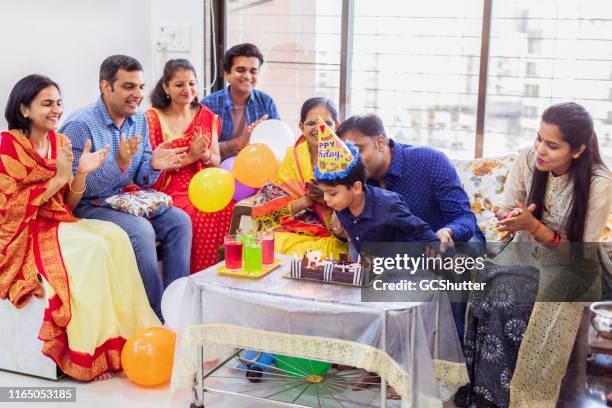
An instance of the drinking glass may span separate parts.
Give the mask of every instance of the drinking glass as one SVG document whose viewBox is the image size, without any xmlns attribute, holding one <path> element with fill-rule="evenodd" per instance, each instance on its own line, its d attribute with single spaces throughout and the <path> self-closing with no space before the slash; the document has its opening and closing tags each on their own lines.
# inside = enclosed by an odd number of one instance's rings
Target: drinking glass
<svg viewBox="0 0 612 408">
<path fill-rule="evenodd" d="M 274 261 L 274 232 L 267 232 L 265 233 L 260 233 L 260 237 L 262 242 L 262 264 L 265 266 L 273 265 Z"/>
<path fill-rule="evenodd" d="M 234 270 L 238 270 L 242 269 L 243 248 L 243 244 L 236 235 L 226 235 L 224 239 L 225 253 L 225 264 L 227 269 Z"/>
<path fill-rule="evenodd" d="M 244 269 L 247 273 L 257 273 L 261 272 L 262 268 L 262 242 L 260 238 L 255 238 L 243 243 Z"/>
</svg>

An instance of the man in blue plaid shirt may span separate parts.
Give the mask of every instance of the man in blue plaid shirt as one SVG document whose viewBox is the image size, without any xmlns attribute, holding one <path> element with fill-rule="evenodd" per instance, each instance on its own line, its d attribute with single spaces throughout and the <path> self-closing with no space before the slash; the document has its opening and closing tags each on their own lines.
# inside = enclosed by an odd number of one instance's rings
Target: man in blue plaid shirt
<svg viewBox="0 0 612 408">
<path fill-rule="evenodd" d="M 249 143 L 251 133 L 254 127 L 262 121 L 268 119 L 280 119 L 273 99 L 265 93 L 255 89 L 259 70 L 264 61 L 263 56 L 256 45 L 245 43 L 231 47 L 224 55 L 224 64 L 225 78 L 230 86 L 206 96 L 202 103 L 215 113 L 221 116 L 222 124 L 222 130 L 219 138 L 221 159 L 236 155 Z"/>
<path fill-rule="evenodd" d="M 192 233 L 191 219 L 182 209 L 172 207 L 149 219 L 114 210 L 105 205 L 104 199 L 122 192 L 125 186 L 131 183 L 145 187 L 156 183 L 161 170 L 179 169 L 186 149 L 170 149 L 167 143 L 161 144 L 152 152 L 145 114 L 138 109 L 142 100 L 143 76 L 142 67 L 138 61 L 131 57 L 123 55 L 116 55 L 106 58 L 100 67 L 100 97 L 96 102 L 73 113 L 59 130 L 70 138 L 73 147 L 75 171 L 87 140 L 91 141 L 93 151 L 109 146 L 109 152 L 104 164 L 87 178 L 86 189 L 81 201 L 73 211 L 77 217 L 106 220 L 119 225 L 128 235 L 132 243 L 138 266 L 151 307 L 162 321 L 161 299 L 164 289 L 174 280 L 189 274 Z M 161 242 L 163 257 L 163 279 L 159 275 L 156 247 L 156 240 Z"/>
</svg>

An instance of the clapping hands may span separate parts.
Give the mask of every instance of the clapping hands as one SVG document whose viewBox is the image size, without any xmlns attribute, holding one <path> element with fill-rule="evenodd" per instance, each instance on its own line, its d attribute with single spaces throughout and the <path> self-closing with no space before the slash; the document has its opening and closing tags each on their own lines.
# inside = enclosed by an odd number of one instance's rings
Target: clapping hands
<svg viewBox="0 0 612 408">
<path fill-rule="evenodd" d="M 264 121 L 268 119 L 268 115 L 266 114 L 254 122 L 248 125 L 248 126 L 242 134 L 234 139 L 235 141 L 236 147 L 239 151 L 249 144 L 251 135 L 255 127 Z"/>
<path fill-rule="evenodd" d="M 198 160 L 203 159 L 207 157 L 210 158 L 211 153 L 208 147 L 210 146 L 211 136 L 210 132 L 204 133 L 201 127 L 197 127 L 195 134 L 192 140 L 187 154 L 188 162 L 192 163 Z"/>
<path fill-rule="evenodd" d="M 119 147 L 117 157 L 117 162 L 121 170 L 126 170 L 130 166 L 132 159 L 139 149 L 140 143 L 142 139 L 141 135 L 136 135 L 128 139 L 126 139 L 124 135 L 121 135 Z"/>
<path fill-rule="evenodd" d="M 92 142 L 88 139 L 86 142 L 78 164 L 77 173 L 78 174 L 86 175 L 96 170 L 101 167 L 105 160 L 107 156 L 109 149 L 108 143 L 103 149 L 96 152 L 91 152 Z"/>
<path fill-rule="evenodd" d="M 170 148 L 172 141 L 167 141 L 160 144 L 153 152 L 151 162 L 153 169 L 158 170 L 162 170 L 173 169 L 178 170 L 182 164 L 182 159 L 186 156 L 185 152 L 189 149 L 188 147 L 174 148 Z"/>
<path fill-rule="evenodd" d="M 506 232 L 508 236 L 513 234 L 521 230 L 532 231 L 534 227 L 538 225 L 538 221 L 533 214 L 537 206 L 533 203 L 528 206 L 518 200 L 516 203 L 517 207 L 506 213 L 500 215 L 501 220 L 498 223 L 496 228 L 498 232 Z"/>
<path fill-rule="evenodd" d="M 56 175 L 63 184 L 70 183 L 73 178 L 72 167 L 74 158 L 70 141 L 69 140 L 66 144 L 59 148 L 57 152 L 56 165 L 57 170 Z"/>
</svg>

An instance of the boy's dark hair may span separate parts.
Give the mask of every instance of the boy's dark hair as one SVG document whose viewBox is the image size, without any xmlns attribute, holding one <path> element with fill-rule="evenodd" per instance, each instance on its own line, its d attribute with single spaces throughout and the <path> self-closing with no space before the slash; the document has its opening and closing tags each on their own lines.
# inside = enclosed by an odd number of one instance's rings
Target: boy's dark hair
<svg viewBox="0 0 612 408">
<path fill-rule="evenodd" d="M 234 46 L 227 50 L 224 55 L 223 66 L 225 72 L 230 73 L 233 65 L 233 61 L 235 57 L 243 56 L 246 57 L 255 57 L 259 60 L 260 66 L 264 64 L 264 58 L 258 47 L 253 44 L 249 43 L 243 43 Z"/>
<path fill-rule="evenodd" d="M 35 74 L 31 74 L 18 81 L 13 88 L 9 96 L 5 110 L 5 117 L 8 123 L 8 129 L 17 129 L 25 131 L 29 131 L 31 124 L 31 119 L 24 117 L 21 111 L 21 105 L 29 107 L 31 103 L 42 90 L 50 86 L 53 86 L 60 91 L 58 84 L 45 76 Z"/>
<path fill-rule="evenodd" d="M 360 157 L 349 172 L 347 176 L 343 178 L 331 179 L 316 179 L 321 184 L 331 186 L 335 186 L 342 185 L 351 188 L 359 180 L 364 186 L 366 181 L 365 165 Z"/>
<path fill-rule="evenodd" d="M 170 105 L 171 99 L 166 94 L 162 85 L 169 85 L 169 83 L 177 71 L 182 70 L 191 71 L 196 76 L 195 68 L 193 66 L 187 59 L 171 59 L 165 64 L 162 76 L 158 81 L 150 95 L 151 102 L 153 107 L 159 109 L 163 109 Z M 190 106 L 194 107 L 198 107 L 199 103 L 197 95 L 192 101 Z"/>
<path fill-rule="evenodd" d="M 124 55 L 113 55 L 106 58 L 102 63 L 100 67 L 99 81 L 105 80 L 109 82 L 112 91 L 113 89 L 113 85 L 117 78 L 117 72 L 122 69 L 128 72 L 139 71 L 143 71 L 142 65 L 135 58 Z"/>
<path fill-rule="evenodd" d="M 386 141 L 388 140 L 381 117 L 374 114 L 367 114 L 365 115 L 355 115 L 345 120 L 340 126 L 336 132 L 337 135 L 342 138 L 344 133 L 350 130 L 356 130 L 368 137 L 377 137 L 382 135 Z"/>
</svg>

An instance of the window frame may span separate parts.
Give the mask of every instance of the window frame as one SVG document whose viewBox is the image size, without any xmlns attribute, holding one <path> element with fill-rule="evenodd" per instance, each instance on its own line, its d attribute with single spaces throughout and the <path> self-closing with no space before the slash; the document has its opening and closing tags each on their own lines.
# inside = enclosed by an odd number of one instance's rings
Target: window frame
<svg viewBox="0 0 612 408">
<path fill-rule="evenodd" d="M 489 49 L 491 41 L 492 10 L 493 0 L 483 0 L 483 14 L 480 44 L 481 45 L 479 62 L 478 91 L 476 113 L 476 126 L 474 136 L 474 158 L 483 158 L 487 95 L 487 82 L 489 78 Z M 341 24 L 340 77 L 338 101 L 339 101 L 339 120 L 344 120 L 349 115 L 351 106 L 351 89 L 355 0 L 341 0 Z M 211 30 L 205 30 L 204 39 L 205 56 L 204 66 L 207 67 L 205 74 L 205 80 L 210 80 L 210 73 L 216 70 L 217 77 L 211 88 L 210 93 L 225 87 L 223 71 L 223 54 L 227 48 L 227 2 L 232 0 L 211 0 L 215 22 L 214 32 L 215 34 L 214 43 Z M 205 0 L 205 15 L 204 22 L 210 29 L 210 22 L 207 9 L 209 2 Z M 214 58 L 210 58 L 211 50 L 216 45 L 217 57 L 216 68 Z M 243 6 L 248 7 L 260 4 L 261 0 Z M 529 44 L 529 52 L 532 53 L 532 48 L 539 44 Z M 525 87 L 524 97 L 534 97 L 527 94 Z M 525 72 L 527 78 L 532 76 L 530 72 Z M 610 75 L 612 79 L 612 69 Z"/>
</svg>

